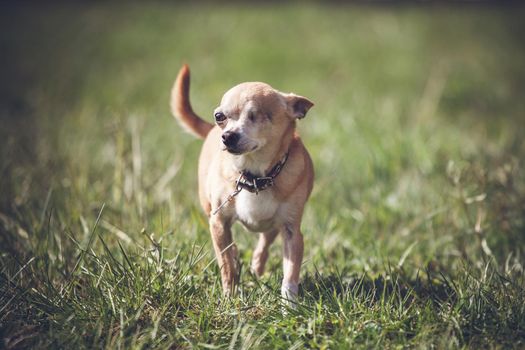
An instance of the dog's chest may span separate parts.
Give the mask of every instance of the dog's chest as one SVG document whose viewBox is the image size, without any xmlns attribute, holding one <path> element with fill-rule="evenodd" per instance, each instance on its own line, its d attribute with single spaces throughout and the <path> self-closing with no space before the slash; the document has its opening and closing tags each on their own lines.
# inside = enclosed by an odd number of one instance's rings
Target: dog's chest
<svg viewBox="0 0 525 350">
<path fill-rule="evenodd" d="M 236 198 L 235 205 L 236 214 L 239 221 L 251 231 L 265 231 L 273 228 L 276 222 L 279 203 L 274 197 L 271 191 L 263 191 L 258 194 L 247 192 L 249 191 L 241 191 Z"/>
</svg>

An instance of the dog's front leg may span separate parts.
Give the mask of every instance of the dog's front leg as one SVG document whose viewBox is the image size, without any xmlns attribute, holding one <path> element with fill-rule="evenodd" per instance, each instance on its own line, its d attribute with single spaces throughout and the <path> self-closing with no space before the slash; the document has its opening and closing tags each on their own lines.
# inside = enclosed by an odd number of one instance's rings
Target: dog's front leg
<svg viewBox="0 0 525 350">
<path fill-rule="evenodd" d="M 213 215 L 209 219 L 210 228 L 213 244 L 221 275 L 222 285 L 224 294 L 229 296 L 233 293 L 236 281 L 237 274 L 235 262 L 236 248 L 232 241 L 231 226 L 231 222 L 219 216 Z"/>
<path fill-rule="evenodd" d="M 288 301 L 289 306 L 294 307 L 297 298 L 300 270 L 302 262 L 304 245 L 303 240 L 303 236 L 298 225 L 288 225 L 284 227 L 283 238 L 283 274 L 284 274 L 282 283 L 281 292 L 283 298 Z"/>
</svg>

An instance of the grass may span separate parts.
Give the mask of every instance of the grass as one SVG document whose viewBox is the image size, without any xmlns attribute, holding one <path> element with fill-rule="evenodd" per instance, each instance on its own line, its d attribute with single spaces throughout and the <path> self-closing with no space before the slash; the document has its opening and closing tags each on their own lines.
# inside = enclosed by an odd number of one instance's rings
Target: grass
<svg viewBox="0 0 525 350">
<path fill-rule="evenodd" d="M 53 6 L 30 4 L 4 6 L 0 12 L 0 291 L 0 348 L 454 348 L 523 348 L 525 344 L 525 177 L 524 173 L 525 81 L 522 8 L 457 6 L 429 7 L 284 5 L 278 6 L 136 4 L 125 6 L 100 3 Z M 192 95 L 195 109 L 207 118 L 225 90 L 241 81 L 263 80 L 284 91 L 294 91 L 310 98 L 317 104 L 298 127 L 316 165 L 316 183 L 303 220 L 306 247 L 298 310 L 283 312 L 279 299 L 281 273 L 280 241 L 272 248 L 267 275 L 258 281 L 247 269 L 256 237 L 237 227 L 235 234 L 241 253 L 242 274 L 238 296 L 223 299 L 205 217 L 197 204 L 195 171 L 201 142 L 184 133 L 168 113 L 168 93 L 181 62 L 189 62 L 193 70 Z"/>
</svg>

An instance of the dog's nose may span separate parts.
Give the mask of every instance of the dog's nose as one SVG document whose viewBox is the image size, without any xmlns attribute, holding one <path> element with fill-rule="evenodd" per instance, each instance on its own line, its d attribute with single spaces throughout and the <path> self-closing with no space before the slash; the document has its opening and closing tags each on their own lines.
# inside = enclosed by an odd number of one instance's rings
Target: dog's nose
<svg viewBox="0 0 525 350">
<path fill-rule="evenodd" d="M 238 133 L 229 131 L 227 131 L 222 134 L 222 140 L 225 146 L 230 147 L 235 145 L 238 141 L 240 137 Z"/>
</svg>

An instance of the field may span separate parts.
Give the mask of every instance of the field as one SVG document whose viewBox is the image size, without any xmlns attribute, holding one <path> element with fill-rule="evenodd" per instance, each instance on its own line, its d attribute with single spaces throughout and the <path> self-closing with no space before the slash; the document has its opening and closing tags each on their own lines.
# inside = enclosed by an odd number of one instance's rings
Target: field
<svg viewBox="0 0 525 350">
<path fill-rule="evenodd" d="M 270 349 L 333 348 L 525 348 L 525 341 L 525 27 L 523 7 L 463 6 L 268 5 L 174 5 L 154 3 L 126 5 L 97 2 L 73 5 L 2 4 L 0 14 L 0 348 L 263 348 Z M 241 281 L 237 296 L 223 299 L 206 218 L 198 205 L 196 171 L 201 142 L 183 132 L 168 112 L 169 91 L 178 70 L 185 61 L 192 69 L 192 101 L 196 111 L 209 120 L 224 91 L 241 81 L 264 81 L 281 90 L 292 91 L 310 98 L 316 105 L 298 127 L 315 164 L 316 182 L 301 226 L 305 237 L 305 254 L 298 310 L 285 310 L 280 300 L 281 241 L 273 245 L 266 275 L 258 281 L 247 268 L 257 237 L 236 226 L 234 236 L 241 253 Z"/>
</svg>

